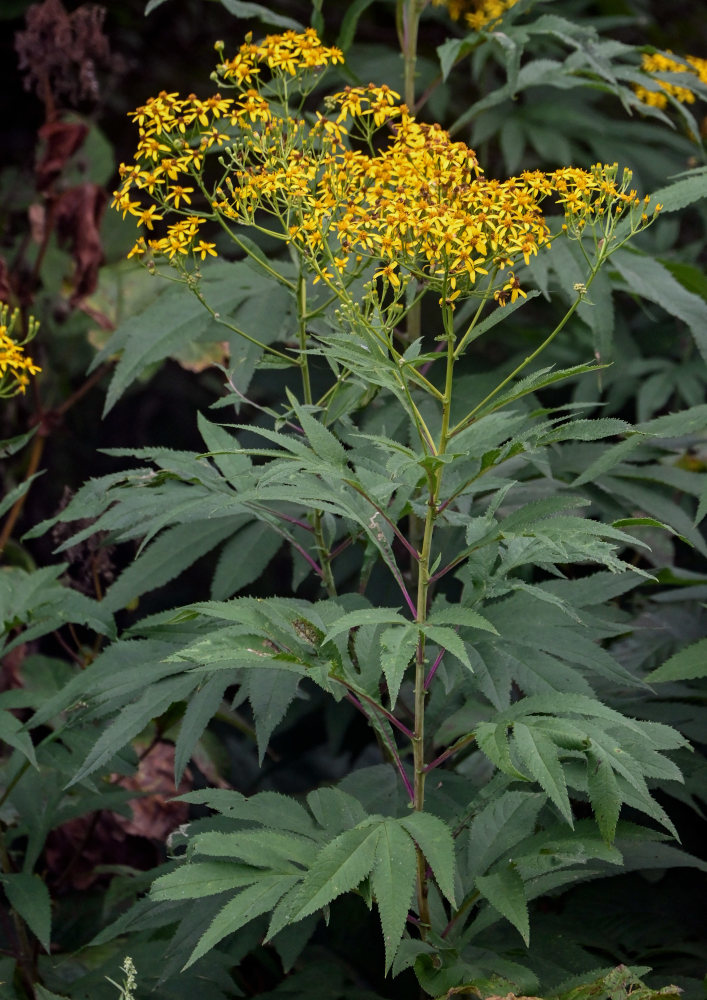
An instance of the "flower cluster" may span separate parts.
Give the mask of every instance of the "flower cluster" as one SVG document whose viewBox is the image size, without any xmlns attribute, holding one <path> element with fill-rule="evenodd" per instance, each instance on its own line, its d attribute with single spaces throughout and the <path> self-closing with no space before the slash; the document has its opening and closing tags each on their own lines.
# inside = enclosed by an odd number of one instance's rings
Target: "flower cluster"
<svg viewBox="0 0 707 1000">
<path fill-rule="evenodd" d="M 473 30 L 480 30 L 501 20 L 506 11 L 513 7 L 518 0 L 432 0 L 433 6 L 444 6 L 453 20 L 460 21 Z"/>
<path fill-rule="evenodd" d="M 215 94 L 206 100 L 163 92 L 133 113 L 141 134 L 134 165 L 121 167 L 123 183 L 115 195 L 114 206 L 149 231 L 167 215 L 178 217 L 161 236 L 140 236 L 130 255 L 150 253 L 178 261 L 189 255 L 216 255 L 215 244 L 203 240 L 200 229 L 210 219 L 219 221 L 228 232 L 232 223 L 263 228 L 265 215 L 273 221 L 270 234 L 289 241 L 301 254 L 318 280 L 340 291 L 368 267 L 398 297 L 412 278 L 435 289 L 447 303 L 474 293 L 479 275 L 501 282 L 494 295 L 501 305 L 523 293 L 511 267 L 528 262 L 552 238 L 540 205 L 548 198 L 562 206 L 570 234 L 578 235 L 587 224 L 640 207 L 628 173 L 617 183 L 617 167 L 597 165 L 589 171 L 566 167 L 551 173 L 532 171 L 502 181 L 485 177 L 472 148 L 454 140 L 438 125 L 419 122 L 388 86 L 349 87 L 324 99 L 325 112 L 308 119 L 291 107 L 276 84 L 289 80 L 287 94 L 297 93 L 298 71 L 305 76 L 341 58 L 339 51 L 323 47 L 312 30 L 300 35 L 289 32 L 255 45 L 249 38 L 232 60 L 222 59 L 215 78 L 235 91 L 233 98 Z M 206 160 L 219 162 L 215 178 L 207 183 Z M 263 66 L 271 72 L 266 84 L 258 74 Z"/>
<path fill-rule="evenodd" d="M 20 316 L 18 308 L 10 313 L 8 305 L 1 305 L 0 310 L 0 398 L 7 398 L 25 392 L 31 376 L 38 374 L 41 370 L 24 351 L 25 344 L 34 337 L 38 328 L 37 321 L 30 317 L 28 335 L 20 341 L 14 335 Z"/>
<path fill-rule="evenodd" d="M 697 77 L 703 84 L 707 84 L 707 60 L 688 55 L 684 59 L 676 58 L 671 58 L 672 54 L 668 55 L 658 52 L 650 54 L 643 53 L 641 68 L 645 73 L 689 73 Z M 668 103 L 668 95 L 681 103 L 690 104 L 695 102 L 695 93 L 687 87 L 674 84 L 664 80 L 658 80 L 660 90 L 649 90 L 640 86 L 635 87 L 636 94 L 642 102 L 648 105 L 664 109 Z"/>
<path fill-rule="evenodd" d="M 309 28 L 302 33 L 288 31 L 279 35 L 269 35 L 261 43 L 253 43 L 250 34 L 232 59 L 224 60 L 217 68 L 217 74 L 239 86 L 245 83 L 252 85 L 265 66 L 275 75 L 301 76 L 308 71 L 318 71 L 330 65 L 344 62 L 344 56 L 340 49 L 323 45 L 314 29 Z"/>
</svg>

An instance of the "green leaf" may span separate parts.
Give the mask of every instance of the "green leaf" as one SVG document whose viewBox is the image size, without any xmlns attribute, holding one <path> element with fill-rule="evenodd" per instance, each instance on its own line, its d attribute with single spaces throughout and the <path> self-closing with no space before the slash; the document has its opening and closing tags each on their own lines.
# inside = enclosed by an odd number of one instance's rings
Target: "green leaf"
<svg viewBox="0 0 707 1000">
<path fill-rule="evenodd" d="M 303 881 L 296 898 L 296 907 L 291 917 L 292 922 L 298 920 L 321 909 L 339 896 L 358 887 L 371 871 L 375 863 L 382 823 L 377 817 L 369 817 L 364 823 L 339 835 L 322 849 Z"/>
<path fill-rule="evenodd" d="M 433 814 L 424 812 L 414 812 L 413 814 L 398 821 L 401 825 L 415 841 L 424 855 L 434 875 L 440 889 L 454 907 L 455 906 L 454 879 L 455 864 L 454 859 L 454 843 L 450 829 L 445 822 Z"/>
<path fill-rule="evenodd" d="M 252 670 L 247 673 L 244 682 L 244 690 L 251 704 L 255 723 L 259 763 L 261 767 L 272 732 L 282 719 L 296 694 L 300 679 L 298 675 L 288 671 L 274 669 L 265 671 Z"/>
<path fill-rule="evenodd" d="M 18 452 L 28 443 L 38 430 L 39 425 L 37 424 L 30 430 L 25 433 L 0 441 L 0 459 L 5 459 L 10 457 Z"/>
<path fill-rule="evenodd" d="M 554 742 L 544 733 L 521 722 L 515 722 L 513 728 L 513 744 L 523 765 L 529 773 L 541 786 L 555 804 L 569 824 L 573 826 L 573 820 L 566 782 L 562 766 L 558 758 L 558 751 Z"/>
<path fill-rule="evenodd" d="M 413 624 L 402 626 L 393 626 L 384 630 L 381 635 L 380 642 L 380 656 L 381 666 L 386 680 L 391 705 L 395 706 L 401 683 L 406 669 L 415 653 L 418 644 L 419 634 L 417 626 Z"/>
<path fill-rule="evenodd" d="M 20 751 L 23 755 L 34 767 L 38 767 L 33 744 L 29 733 L 25 730 L 21 721 L 9 711 L 0 710 L 0 743 L 4 742 Z"/>
<path fill-rule="evenodd" d="M 24 480 L 8 493 L 0 501 L 0 516 L 3 516 L 14 504 L 18 499 L 26 494 L 35 480 L 42 475 L 44 470 L 42 470 Z"/>
<path fill-rule="evenodd" d="M 236 858 L 254 867 L 278 869 L 287 872 L 293 871 L 293 862 L 306 867 L 312 862 L 317 846 L 309 837 L 301 836 L 288 832 L 261 828 L 253 830 L 239 831 L 233 833 L 209 832 L 198 834 L 191 842 L 195 853 L 210 856 Z"/>
<path fill-rule="evenodd" d="M 251 521 L 229 540 L 224 546 L 220 554 L 212 582 L 211 595 L 214 600 L 224 600 L 232 596 L 259 578 L 283 544 L 283 538 L 266 523 L 258 521 Z"/>
<path fill-rule="evenodd" d="M 651 683 L 655 682 L 678 681 L 695 679 L 707 676 L 707 638 L 698 641 L 684 648 L 672 656 L 665 662 L 646 676 L 645 680 Z"/>
<path fill-rule="evenodd" d="M 175 870 L 157 878 L 152 884 L 150 891 L 150 898 L 159 901 L 199 898 L 250 885 L 261 880 L 263 873 L 261 869 L 248 865 L 229 862 L 210 861 L 206 862 L 192 862 L 181 865 Z"/>
<path fill-rule="evenodd" d="M 457 659 L 469 670 L 473 670 L 464 642 L 453 628 L 425 623 L 426 624 L 420 627 L 426 636 L 448 652 Z"/>
<path fill-rule="evenodd" d="M 37 1000 L 69 1000 L 69 998 L 64 995 L 59 995 L 47 989 L 39 984 L 34 983 L 34 989 Z"/>
<path fill-rule="evenodd" d="M 482 874 L 522 840 L 533 833 L 538 813 L 547 800 L 543 793 L 519 791 L 503 792 L 500 797 L 487 804 L 475 817 L 469 829 L 467 860 L 468 872 L 473 876 Z"/>
<path fill-rule="evenodd" d="M 92 365 L 93 369 L 117 351 L 122 351 L 106 395 L 104 415 L 109 412 L 131 383 L 155 363 L 162 361 L 185 346 L 205 336 L 215 341 L 223 339 L 222 330 L 189 288 L 179 283 L 169 285 L 141 312 L 131 316 L 116 329 L 107 343 L 97 355 Z M 201 269 L 205 271 L 200 290 L 210 307 L 222 316 L 227 316 L 244 300 L 262 287 L 264 279 L 259 279 L 241 262 L 230 263 L 219 261 Z"/>
<path fill-rule="evenodd" d="M 630 293 L 637 294 L 659 305 L 669 313 L 686 323 L 692 334 L 703 359 L 707 360 L 707 302 L 699 296 L 686 290 L 682 284 L 656 259 L 633 251 L 619 250 L 612 257 L 613 265 L 624 280 Z"/>
<path fill-rule="evenodd" d="M 681 210 L 687 206 L 701 201 L 707 197 L 707 168 L 699 167 L 691 171 L 683 173 L 678 180 L 654 192 L 651 196 L 648 211 L 658 202 L 662 205 L 661 213 L 668 213 Z"/>
<path fill-rule="evenodd" d="M 375 864 L 371 876 L 371 887 L 377 903 L 383 933 L 385 949 L 385 973 L 389 972 L 404 931 L 416 874 L 416 854 L 412 840 L 395 820 L 386 820 L 382 826 L 377 845 Z"/>
<path fill-rule="evenodd" d="M 476 877 L 476 886 L 480 892 L 496 910 L 512 923 L 520 933 L 526 946 L 529 947 L 529 915 L 523 879 L 513 864 L 505 864 L 489 875 Z"/>
<path fill-rule="evenodd" d="M 299 404 L 293 394 L 288 391 L 288 399 L 315 454 L 332 465 L 343 468 L 347 467 L 347 453 L 343 446 L 332 432 L 310 414 L 304 407 Z"/>
<path fill-rule="evenodd" d="M 231 535 L 241 522 L 236 518 L 229 517 L 192 522 L 186 531 L 183 525 L 176 525 L 162 532 L 158 538 L 150 544 L 107 590 L 102 605 L 112 611 L 117 611 L 128 605 L 132 600 L 169 582 Z"/>
<path fill-rule="evenodd" d="M 322 642 L 326 643 L 337 636 L 354 628 L 364 625 L 409 625 L 411 622 L 392 608 L 367 608 L 343 614 L 336 624 L 328 630 Z"/>
<path fill-rule="evenodd" d="M 335 786 L 324 786 L 311 792 L 307 797 L 307 804 L 319 825 L 326 831 L 330 838 L 351 828 L 362 824 L 366 819 L 366 812 L 358 799 Z"/>
<path fill-rule="evenodd" d="M 477 744 L 482 751 L 500 771 L 518 780 L 529 781 L 528 776 L 517 769 L 511 759 L 508 735 L 508 727 L 506 723 L 480 722 L 474 731 Z"/>
<path fill-rule="evenodd" d="M 597 754 L 589 753 L 587 757 L 587 780 L 589 799 L 599 827 L 600 832 L 606 844 L 611 844 L 614 839 L 622 801 L 617 779 L 610 763 Z"/>
<path fill-rule="evenodd" d="M 205 805 L 231 818 L 275 829 L 288 831 L 310 837 L 317 837 L 314 824 L 306 809 L 294 799 L 276 792 L 263 792 L 247 798 L 232 790 L 220 789 L 210 789 L 187 793 L 179 797 L 180 801 Z"/>
<path fill-rule="evenodd" d="M 347 5 L 346 10 L 341 22 L 341 26 L 337 37 L 336 44 L 342 51 L 347 52 L 354 40 L 358 22 L 361 16 L 365 11 L 373 2 L 373 0 L 351 0 Z"/>
<path fill-rule="evenodd" d="M 219 709 L 226 689 L 233 680 L 227 673 L 221 673 L 208 679 L 204 683 L 189 700 L 180 727 L 175 746 L 174 768 L 175 776 L 175 788 L 179 785 L 185 769 L 190 760 L 195 747 L 209 722 Z"/>
<path fill-rule="evenodd" d="M 434 610 L 429 616 L 426 625 L 448 625 L 465 626 L 483 630 L 498 634 L 497 630 L 491 622 L 473 609 L 460 606 L 451 606 Z"/>
<path fill-rule="evenodd" d="M 0 876 L 8 901 L 17 914 L 27 925 L 48 954 L 50 950 L 51 924 L 51 899 L 46 885 L 38 875 L 25 873 L 13 873 Z"/>
<path fill-rule="evenodd" d="M 185 699 L 198 682 L 198 677 L 178 675 L 149 684 L 140 698 L 135 702 L 125 707 L 99 738 L 92 748 L 82 766 L 67 787 L 76 784 L 111 760 L 125 745 L 145 728 L 149 722 L 163 714 L 173 703 Z"/>
<path fill-rule="evenodd" d="M 238 439 L 223 426 L 211 422 L 199 412 L 197 419 L 198 428 L 215 464 L 223 476 L 234 486 L 238 484 L 243 475 L 251 469 L 252 465 L 250 458 L 246 455 L 241 453 L 241 445 Z"/>
<path fill-rule="evenodd" d="M 273 26 L 298 32 L 303 31 L 303 26 L 297 21 L 291 18 L 274 12 L 261 4 L 252 2 L 243 2 L 243 0 L 219 0 L 225 9 L 236 18 L 249 19 L 254 19 Z"/>
<path fill-rule="evenodd" d="M 183 967 L 184 971 L 228 935 L 236 931 L 255 918 L 270 911 L 285 893 L 297 883 L 299 876 L 278 874 L 263 874 L 257 883 L 246 888 L 229 901 L 216 917 L 202 936 Z"/>
</svg>

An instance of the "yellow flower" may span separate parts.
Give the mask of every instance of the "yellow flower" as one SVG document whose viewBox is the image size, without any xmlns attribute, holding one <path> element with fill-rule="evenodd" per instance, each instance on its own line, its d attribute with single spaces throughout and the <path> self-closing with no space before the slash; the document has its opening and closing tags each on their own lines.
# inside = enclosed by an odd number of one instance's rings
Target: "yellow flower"
<svg viewBox="0 0 707 1000">
<path fill-rule="evenodd" d="M 707 60 L 688 55 L 684 59 L 672 58 L 672 53 L 667 49 L 667 55 L 660 52 L 644 53 L 642 57 L 641 69 L 647 74 L 658 73 L 687 73 L 694 74 L 703 84 L 707 84 Z M 639 85 L 634 87 L 637 96 L 643 103 L 660 108 L 665 108 L 668 103 L 668 95 L 681 103 L 691 104 L 695 102 L 695 93 L 686 87 L 674 84 L 664 80 L 657 80 L 660 90 L 649 90 Z"/>
<path fill-rule="evenodd" d="M 41 373 L 41 369 L 24 351 L 25 346 L 36 334 L 39 324 L 32 316 L 28 320 L 26 336 L 20 340 L 16 339 L 15 332 L 20 320 L 20 312 L 17 308 L 11 313 L 7 304 L 0 304 L 0 398 L 9 398 L 18 394 L 24 394 L 31 376 Z"/>
<path fill-rule="evenodd" d="M 217 254 L 214 243 L 200 241 L 194 248 L 194 254 L 200 254 L 202 260 L 204 260 L 207 254 L 213 256 L 217 256 Z"/>
</svg>

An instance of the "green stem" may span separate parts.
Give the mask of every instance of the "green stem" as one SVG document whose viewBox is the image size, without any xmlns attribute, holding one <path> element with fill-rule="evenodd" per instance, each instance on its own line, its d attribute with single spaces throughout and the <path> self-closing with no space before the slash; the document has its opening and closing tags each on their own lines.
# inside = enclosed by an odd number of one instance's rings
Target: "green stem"
<svg viewBox="0 0 707 1000">
<path fill-rule="evenodd" d="M 497 267 L 490 276 L 487 288 L 477 309 L 468 327 L 463 336 L 457 345 L 454 354 L 455 358 L 459 358 L 465 348 L 474 338 L 472 334 L 491 293 L 498 269 Z"/>
<path fill-rule="evenodd" d="M 421 812 L 424 808 L 426 774 L 428 769 L 425 759 L 425 715 L 426 687 L 425 636 L 421 633 L 419 638 L 415 663 L 414 727 L 413 735 L 414 791 L 413 808 Z M 444 466 L 440 465 L 428 478 L 428 499 L 418 568 L 416 618 L 418 624 L 424 623 L 427 618 L 430 595 L 432 546 L 438 504 L 442 486 Z M 443 318 L 447 344 L 447 357 L 441 428 L 437 455 L 444 455 L 450 437 L 449 433 L 455 357 L 454 351 L 453 313 L 451 308 L 443 306 Z M 424 855 L 418 850 L 417 863 L 417 892 L 418 912 L 421 923 L 421 933 L 424 939 L 430 918 L 427 894 L 428 890 L 427 867 Z"/>
<path fill-rule="evenodd" d="M 297 284 L 298 338 L 300 351 L 299 356 L 299 363 L 302 380 L 304 403 L 310 407 L 313 403 L 313 398 L 306 343 L 307 290 L 304 269 L 300 266 Z M 331 566 L 331 554 L 324 539 L 322 511 L 315 510 L 311 512 L 311 521 L 322 574 L 322 581 L 329 597 L 336 597 L 337 593 L 336 587 Z"/>
<path fill-rule="evenodd" d="M 264 351 L 283 359 L 290 365 L 297 364 L 292 357 L 260 341 L 221 317 L 208 303 L 198 288 L 192 286 L 192 290 L 200 302 L 218 324 L 223 326 L 235 333 L 239 336 L 259 347 Z"/>
<path fill-rule="evenodd" d="M 563 329 L 580 304 L 586 296 L 586 292 L 598 271 L 596 266 L 586 284 L 584 290 L 579 294 L 562 319 L 544 341 L 540 344 L 538 348 L 529 355 L 505 378 L 472 409 L 466 415 L 463 419 L 450 430 L 450 437 L 455 436 L 473 421 L 475 415 L 522 371 L 542 353 Z"/>
</svg>

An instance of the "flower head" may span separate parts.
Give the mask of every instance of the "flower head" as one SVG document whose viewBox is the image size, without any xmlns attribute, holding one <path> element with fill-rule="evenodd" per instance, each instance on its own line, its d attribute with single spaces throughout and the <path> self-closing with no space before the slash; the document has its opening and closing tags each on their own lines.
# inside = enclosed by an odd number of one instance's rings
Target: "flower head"
<svg viewBox="0 0 707 1000">
<path fill-rule="evenodd" d="M 41 372 L 41 368 L 33 362 L 32 358 L 25 354 L 24 347 L 36 334 L 38 327 L 37 321 L 30 317 L 27 336 L 17 340 L 16 331 L 20 317 L 19 309 L 15 309 L 11 314 L 8 305 L 4 304 L 0 306 L 0 398 L 6 398 L 25 393 L 30 377 Z"/>
</svg>

